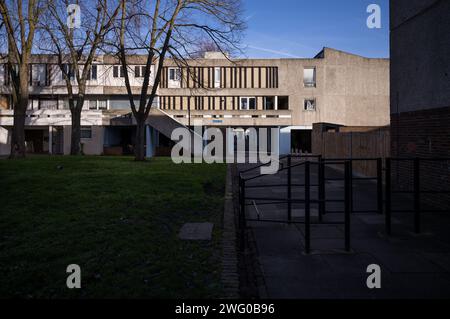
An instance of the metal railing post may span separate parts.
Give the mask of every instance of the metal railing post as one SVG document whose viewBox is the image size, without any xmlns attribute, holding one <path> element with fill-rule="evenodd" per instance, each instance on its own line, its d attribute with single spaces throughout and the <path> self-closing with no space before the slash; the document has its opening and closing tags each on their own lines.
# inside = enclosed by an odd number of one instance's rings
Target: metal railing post
<svg viewBox="0 0 450 319">
<path fill-rule="evenodd" d="M 319 202 L 319 221 L 322 222 L 323 218 L 324 213 L 325 215 L 325 163 L 320 158 L 319 167 L 319 172 L 318 176 L 319 184 L 318 196 Z"/>
<path fill-rule="evenodd" d="M 420 183 L 420 159 L 415 157 L 414 162 L 414 225 L 415 233 L 419 234 L 421 231 L 421 204 Z"/>
<path fill-rule="evenodd" d="M 391 235 L 391 222 L 392 204 L 391 195 L 392 197 L 391 189 L 392 185 L 391 184 L 391 163 L 392 163 L 390 158 L 386 158 L 385 182 L 385 223 L 386 231 L 387 235 Z"/>
<path fill-rule="evenodd" d="M 310 253 L 310 162 L 306 160 L 305 165 L 305 253 L 308 254 Z"/>
<path fill-rule="evenodd" d="M 353 191 L 353 161 L 351 158 L 349 161 L 349 188 L 350 194 L 349 192 L 350 210 L 351 215 L 353 212 Z"/>
<path fill-rule="evenodd" d="M 383 163 L 382 158 L 378 158 L 376 162 L 377 164 L 377 210 L 379 214 L 383 214 L 383 184 L 382 167 Z"/>
<path fill-rule="evenodd" d="M 246 225 L 245 221 L 246 217 L 245 213 L 246 209 L 245 200 L 245 179 L 240 176 L 240 190 L 241 188 L 240 195 L 240 245 L 241 251 L 245 251 L 245 231 Z"/>
<path fill-rule="evenodd" d="M 292 182 L 291 159 L 291 155 L 288 155 L 287 161 L 288 169 L 288 174 L 287 189 L 287 193 L 288 199 L 287 197 L 288 204 L 287 202 L 288 208 L 288 218 L 289 224 L 292 220 Z"/>
<path fill-rule="evenodd" d="M 352 183 L 351 184 L 352 176 L 352 169 L 351 162 L 346 160 L 345 165 L 345 222 L 345 249 L 348 253 L 350 250 L 350 222 L 352 206 L 351 200 L 352 201 L 351 191 Z"/>
</svg>

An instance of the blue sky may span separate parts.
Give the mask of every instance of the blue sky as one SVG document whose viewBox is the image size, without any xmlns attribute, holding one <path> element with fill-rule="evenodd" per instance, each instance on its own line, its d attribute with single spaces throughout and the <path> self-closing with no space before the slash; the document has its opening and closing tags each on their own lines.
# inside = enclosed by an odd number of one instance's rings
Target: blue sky
<svg viewBox="0 0 450 319">
<path fill-rule="evenodd" d="M 253 58 L 296 57 L 313 57 L 324 47 L 329 47 L 368 57 L 389 57 L 389 0 L 243 0 L 248 28 L 242 44 L 247 47 L 246 55 Z M 382 11 L 382 29 L 369 29 L 365 23 L 369 15 L 366 11 L 368 4 L 379 4 Z"/>
</svg>

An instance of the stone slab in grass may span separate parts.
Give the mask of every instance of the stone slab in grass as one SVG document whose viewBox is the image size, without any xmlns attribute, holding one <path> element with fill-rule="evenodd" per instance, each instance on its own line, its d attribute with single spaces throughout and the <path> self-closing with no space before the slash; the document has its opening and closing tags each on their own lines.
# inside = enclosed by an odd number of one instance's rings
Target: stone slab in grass
<svg viewBox="0 0 450 319">
<path fill-rule="evenodd" d="M 183 225 L 181 229 L 179 234 L 179 238 L 183 240 L 211 240 L 212 238 L 212 232 L 214 224 L 210 223 L 206 222 L 208 223 L 187 223 Z"/>
</svg>

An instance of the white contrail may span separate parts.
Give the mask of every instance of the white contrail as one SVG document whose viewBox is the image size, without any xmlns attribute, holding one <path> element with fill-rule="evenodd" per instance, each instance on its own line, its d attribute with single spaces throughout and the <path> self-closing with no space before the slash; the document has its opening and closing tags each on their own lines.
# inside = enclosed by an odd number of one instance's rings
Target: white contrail
<svg viewBox="0 0 450 319">
<path fill-rule="evenodd" d="M 267 48 L 259 47 L 250 45 L 246 47 L 253 49 L 270 53 L 286 56 L 294 58 L 302 58 L 300 57 L 287 52 L 280 51 Z"/>
</svg>

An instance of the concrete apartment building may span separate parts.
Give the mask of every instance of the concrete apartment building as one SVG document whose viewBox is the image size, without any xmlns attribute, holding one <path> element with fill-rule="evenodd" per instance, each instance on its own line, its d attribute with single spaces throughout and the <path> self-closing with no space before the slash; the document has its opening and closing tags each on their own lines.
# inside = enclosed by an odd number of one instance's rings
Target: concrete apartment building
<svg viewBox="0 0 450 319">
<path fill-rule="evenodd" d="M 261 59 L 229 60 L 217 53 L 206 53 L 204 58 L 190 61 L 188 67 L 178 67 L 171 59 L 165 63 L 161 85 L 157 90 L 158 97 L 148 121 L 147 138 L 147 153 L 149 157 L 167 152 L 171 144 L 170 137 L 172 129 L 184 125 L 202 125 L 206 127 L 230 127 L 244 134 L 248 127 L 275 128 L 280 129 L 280 153 L 287 153 L 294 149 L 311 151 L 311 132 L 313 124 L 323 122 L 349 126 L 389 126 L 389 59 L 371 59 L 331 49 L 326 48 L 312 59 Z M 116 59 L 110 56 L 98 56 L 91 71 L 82 119 L 82 141 L 84 154 L 131 154 L 134 137 L 134 125 L 123 77 L 123 71 Z M 68 108 L 67 93 L 60 70 L 51 56 L 33 56 L 30 79 L 30 100 L 26 123 L 26 141 L 29 152 L 39 153 L 68 154 L 70 150 L 70 130 L 71 120 Z M 7 71 L 3 63 L 0 67 L 0 154 L 9 154 L 10 130 L 13 122 L 8 83 Z M 137 94 L 142 83 L 142 69 L 146 58 L 142 56 L 131 56 L 129 72 L 133 87 Z"/>
<path fill-rule="evenodd" d="M 391 18 L 391 119 L 392 157 L 450 158 L 450 14 L 450 1 L 444 0 L 398 0 L 390 2 Z M 428 162 L 424 161 L 422 165 L 422 189 L 450 189 L 450 162 Z M 396 175 L 404 185 L 412 185 L 411 168 L 405 164 L 397 163 L 395 167 L 397 171 Z M 433 202 L 440 203 L 443 208 L 445 195 L 432 197 Z M 446 196 L 446 207 L 450 207 L 450 197 Z"/>
</svg>

